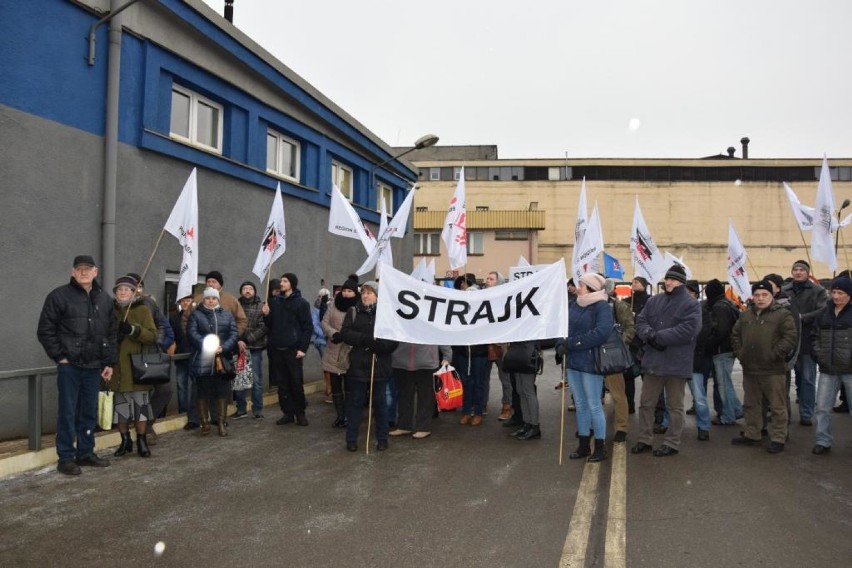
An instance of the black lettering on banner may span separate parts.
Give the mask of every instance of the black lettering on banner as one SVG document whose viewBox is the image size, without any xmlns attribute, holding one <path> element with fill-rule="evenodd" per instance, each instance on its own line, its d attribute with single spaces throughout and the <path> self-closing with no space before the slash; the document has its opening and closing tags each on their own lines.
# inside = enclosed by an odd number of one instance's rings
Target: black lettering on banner
<svg viewBox="0 0 852 568">
<path fill-rule="evenodd" d="M 430 309 L 428 319 L 429 322 L 435 322 L 435 314 L 438 303 L 445 303 L 447 300 L 443 298 L 435 297 L 426 295 L 423 299 L 430 302 Z"/>
<path fill-rule="evenodd" d="M 504 313 L 496 320 L 499 322 L 503 322 L 508 320 L 511 314 L 511 304 L 512 298 L 510 295 L 506 300 L 504 307 Z"/>
<path fill-rule="evenodd" d="M 527 306 L 532 314 L 536 316 L 540 315 L 534 304 L 533 304 L 531 300 L 539 288 L 534 286 L 529 292 L 525 299 L 521 299 L 522 292 L 519 292 L 516 297 L 516 319 L 520 318 L 522 313 L 523 307 Z"/>
<path fill-rule="evenodd" d="M 396 312 L 402 318 L 409 320 L 416 318 L 419 313 L 419 308 L 415 302 L 415 301 L 419 300 L 419 296 L 413 291 L 402 290 L 398 294 L 398 299 L 399 303 L 411 309 L 411 311 L 407 313 L 402 311 L 401 309 L 397 309 Z"/>
<path fill-rule="evenodd" d="M 464 316 L 467 314 L 470 309 L 470 304 L 462 300 L 449 300 L 445 321 L 445 325 L 451 325 L 451 323 L 453 316 L 457 316 L 461 325 L 467 325 L 467 322 Z"/>
<path fill-rule="evenodd" d="M 480 319 L 486 319 L 490 324 L 495 322 L 490 302 L 483 302 L 478 309 L 475 314 L 470 323 L 470 325 L 474 325 Z"/>
</svg>

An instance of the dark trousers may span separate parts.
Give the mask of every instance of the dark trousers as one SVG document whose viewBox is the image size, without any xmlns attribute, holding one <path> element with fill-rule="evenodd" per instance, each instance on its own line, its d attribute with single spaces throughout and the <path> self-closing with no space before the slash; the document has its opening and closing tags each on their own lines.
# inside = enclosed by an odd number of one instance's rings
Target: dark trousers
<svg viewBox="0 0 852 568">
<path fill-rule="evenodd" d="M 370 382 L 346 378 L 346 397 L 345 406 L 347 422 L 346 435 L 346 442 L 357 442 L 367 394 L 370 389 Z M 385 380 L 375 380 L 373 385 L 372 396 L 373 422 L 375 426 L 377 440 L 387 440 L 389 430 L 387 401 Z"/>
<path fill-rule="evenodd" d="M 278 399 L 281 410 L 285 416 L 304 415 L 306 406 L 303 384 L 303 360 L 296 358 L 296 350 L 288 348 L 280 349 L 270 350 L 271 358 L 275 363 L 269 366 L 274 370 L 278 387 Z"/>
<path fill-rule="evenodd" d="M 427 369 L 409 371 L 395 368 L 394 372 L 398 393 L 398 425 L 400 429 L 418 431 L 429 431 L 436 403 L 434 385 L 433 370 Z"/>
<path fill-rule="evenodd" d="M 519 422 L 525 422 L 525 418 L 522 411 L 521 398 L 519 392 L 518 385 L 515 373 L 509 373 L 512 390 L 512 397 L 513 419 Z"/>
<path fill-rule="evenodd" d="M 231 392 L 231 379 L 222 375 L 213 375 L 211 376 L 200 376 L 196 378 L 197 392 L 197 398 L 200 400 L 206 400 L 210 401 L 219 400 L 229 400 Z M 211 407 L 211 418 L 214 422 L 218 420 L 218 413 L 213 413 Z"/>
<path fill-rule="evenodd" d="M 70 460 L 87 457 L 93 454 L 95 445 L 94 434 L 97 418 L 98 395 L 101 378 L 101 369 L 87 369 L 68 364 L 57 365 L 58 407 L 56 438 L 56 450 L 60 461 Z M 73 444 L 76 436 L 76 450 Z"/>
<path fill-rule="evenodd" d="M 152 424 L 160 417 L 164 414 L 171 399 L 172 393 L 171 382 L 163 384 L 157 385 L 156 384 L 150 398 L 150 402 L 152 410 L 153 419 L 149 422 Z"/>
</svg>

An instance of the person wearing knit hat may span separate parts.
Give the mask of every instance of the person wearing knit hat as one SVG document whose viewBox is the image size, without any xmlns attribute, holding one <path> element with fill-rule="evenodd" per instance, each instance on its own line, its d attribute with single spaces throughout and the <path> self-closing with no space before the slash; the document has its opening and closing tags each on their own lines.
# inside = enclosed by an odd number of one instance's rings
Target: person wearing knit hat
<svg viewBox="0 0 852 568">
<path fill-rule="evenodd" d="M 207 286 L 214 286 L 214 284 L 211 284 L 210 280 L 215 280 L 218 284 L 217 289 L 221 289 L 224 285 L 224 279 L 222 273 L 219 271 L 214 270 L 207 273 L 205 278 Z"/>
<path fill-rule="evenodd" d="M 356 295 L 359 294 L 359 285 L 357 277 L 353 278 L 349 277 L 344 283 L 341 287 L 341 289 L 347 289 L 353 291 Z"/>
<path fill-rule="evenodd" d="M 614 328 L 613 312 L 607 301 L 608 297 L 603 287 L 605 283 L 604 277 L 598 274 L 588 273 L 580 277 L 577 289 L 577 300 L 569 305 L 568 337 L 556 340 L 557 364 L 565 361 L 567 379 L 574 397 L 579 444 L 569 456 L 570 460 L 588 457 L 588 462 L 598 462 L 606 459 L 605 445 L 606 419 L 601 400 L 605 377 L 596 368 L 594 350 L 606 342 Z M 524 425 L 540 435 L 539 425 Z M 594 453 L 591 448 L 591 431 L 595 433 Z"/>
<path fill-rule="evenodd" d="M 652 296 L 636 319 L 636 333 L 646 346 L 642 361 L 643 386 L 641 395 L 639 414 L 640 429 L 637 442 L 630 451 L 636 455 L 652 450 L 654 432 L 654 410 L 661 393 L 665 390 L 670 422 L 662 444 L 652 452 L 656 457 L 675 456 L 679 451 L 685 415 L 684 408 L 684 398 L 686 383 L 692 376 L 694 354 L 697 337 L 701 329 L 701 304 L 687 294 L 685 272 L 682 266 L 675 264 L 667 271 L 664 281 L 665 293 Z"/>
<path fill-rule="evenodd" d="M 827 291 L 811 279 L 809 263 L 803 260 L 798 260 L 792 264 L 791 273 L 792 280 L 784 285 L 782 289 L 789 297 L 791 303 L 801 316 L 801 331 L 799 335 L 798 355 L 795 362 L 794 369 L 799 411 L 799 421 L 802 426 L 812 426 L 816 394 L 816 364 L 811 339 L 813 328 L 813 315 L 826 306 L 829 300 Z"/>
<path fill-rule="evenodd" d="M 689 279 L 691 280 L 687 280 L 685 284 L 688 290 L 700 296 L 700 286 L 698 281 L 693 279 Z"/>
<path fill-rule="evenodd" d="M 240 295 L 238 301 L 246 316 L 247 320 L 246 332 L 238 339 L 238 348 L 250 357 L 251 365 L 252 384 L 251 388 L 252 414 L 255 419 L 263 419 L 263 352 L 266 346 L 266 338 L 267 332 L 262 313 L 263 300 L 258 296 L 256 285 L 251 281 L 244 281 L 240 286 Z M 248 416 L 246 390 L 234 390 L 234 396 L 236 409 L 231 418 L 237 420 Z"/>
<path fill-rule="evenodd" d="M 346 314 L 354 309 L 358 301 L 359 292 L 358 287 L 358 279 L 356 275 L 350 275 L 330 302 L 325 314 L 321 322 L 321 327 L 327 339 L 327 343 L 321 361 L 323 372 L 329 375 L 331 398 L 336 414 L 336 419 L 331 423 L 331 428 L 345 428 L 347 424 L 345 405 L 344 384 L 347 369 L 342 367 L 338 359 L 343 346 L 340 334 Z"/>
<path fill-rule="evenodd" d="M 831 302 L 816 315 L 814 326 L 816 330 L 816 356 L 820 371 L 816 399 L 816 442 L 812 450 L 814 455 L 823 455 L 831 451 L 833 440 L 831 425 L 831 416 L 841 383 L 845 388 L 847 395 L 852 394 L 852 352 L 852 337 L 849 332 L 852 327 L 852 280 L 844 275 L 835 279 L 831 284 Z"/>
<path fill-rule="evenodd" d="M 361 286 L 361 290 L 362 294 L 365 288 L 371 290 L 377 297 L 378 295 L 379 287 L 378 282 L 374 281 L 366 281 Z"/>
<path fill-rule="evenodd" d="M 626 441 L 628 429 L 629 405 L 626 387 L 629 380 L 632 384 L 632 379 L 626 379 L 623 371 L 604 376 L 604 381 L 606 388 L 610 393 L 613 402 L 614 410 L 615 433 L 612 441 L 622 443 Z M 626 345 L 630 346 L 635 335 L 635 320 L 629 305 L 625 302 L 619 299 L 615 293 L 616 280 L 612 278 L 606 278 L 604 289 L 609 296 L 609 302 L 612 307 L 614 320 L 621 328 L 621 336 Z"/>
<path fill-rule="evenodd" d="M 707 308 L 710 312 L 712 328 L 710 333 L 706 340 L 708 351 L 712 357 L 715 386 L 720 405 L 716 408 L 718 415 L 712 422 L 716 425 L 734 425 L 743 414 L 741 402 L 733 383 L 734 356 L 730 341 L 732 330 L 740 314 L 740 310 L 726 295 L 725 285 L 719 279 L 712 279 L 705 285 L 705 293 L 707 300 Z"/>
<path fill-rule="evenodd" d="M 304 389 L 304 379 L 303 362 L 313 336 L 313 325 L 310 303 L 302 296 L 298 286 L 298 277 L 292 273 L 286 273 L 281 276 L 280 294 L 261 307 L 267 329 L 267 341 L 271 358 L 270 369 L 275 372 L 275 381 L 278 386 L 278 400 L 283 415 L 275 424 L 280 425 L 295 423 L 302 427 L 309 424 L 305 414 L 306 404 Z"/>
<path fill-rule="evenodd" d="M 732 444 L 744 446 L 760 446 L 765 416 L 762 406 L 763 398 L 768 401 L 772 421 L 768 424 L 770 443 L 766 451 L 776 454 L 784 450 L 788 429 L 786 374 L 788 356 L 795 351 L 797 340 L 797 331 L 793 316 L 789 310 L 779 305 L 774 301 L 771 283 L 764 280 L 752 285 L 752 299 L 750 307 L 742 313 L 734 326 L 731 338 L 732 347 L 743 368 L 744 414 L 745 428 L 738 437 L 732 438 Z"/>
<path fill-rule="evenodd" d="M 128 288 L 132 292 L 136 291 L 137 284 L 137 280 L 128 275 L 117 278 L 113 289 L 114 294 L 120 286 L 124 286 Z"/>
<path fill-rule="evenodd" d="M 781 290 L 784 284 L 784 280 L 782 276 L 776 273 L 771 273 L 764 276 L 763 280 L 769 281 L 773 286 L 774 294 L 777 295 Z"/>
<path fill-rule="evenodd" d="M 230 312 L 234 317 L 238 330 L 238 334 L 241 338 L 245 332 L 247 324 L 247 318 L 237 298 L 231 294 L 223 290 L 224 283 L 224 279 L 221 272 L 213 270 L 207 273 L 205 280 L 206 287 L 216 289 L 219 293 L 220 306 L 226 311 Z M 199 303 L 204 298 L 199 298 Z"/>
</svg>

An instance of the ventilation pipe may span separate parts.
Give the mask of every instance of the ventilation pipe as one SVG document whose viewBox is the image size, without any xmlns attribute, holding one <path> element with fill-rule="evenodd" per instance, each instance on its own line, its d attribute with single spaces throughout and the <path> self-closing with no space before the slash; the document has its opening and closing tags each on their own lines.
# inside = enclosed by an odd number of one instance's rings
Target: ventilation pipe
<svg viewBox="0 0 852 568">
<path fill-rule="evenodd" d="M 233 23 L 233 6 L 234 0 L 225 0 L 224 15 L 225 18 L 228 22 Z"/>
<path fill-rule="evenodd" d="M 750 141 L 748 137 L 743 137 L 740 141 L 742 145 L 742 158 L 744 159 L 748 159 L 748 145 Z"/>
</svg>

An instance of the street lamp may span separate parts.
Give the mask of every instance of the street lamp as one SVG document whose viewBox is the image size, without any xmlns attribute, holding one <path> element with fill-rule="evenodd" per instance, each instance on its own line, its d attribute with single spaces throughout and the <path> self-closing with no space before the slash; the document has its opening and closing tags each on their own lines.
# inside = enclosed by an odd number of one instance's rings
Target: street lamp
<svg viewBox="0 0 852 568">
<path fill-rule="evenodd" d="M 375 172 L 387 164 L 411 152 L 433 146 L 439 141 L 439 136 L 432 134 L 426 134 L 416 140 L 413 147 L 393 156 L 371 168 L 370 173 L 370 187 L 375 190 L 377 190 L 377 186 L 375 178 Z"/>
<path fill-rule="evenodd" d="M 847 197 L 842 203 L 837 213 L 837 224 L 838 222 L 837 232 L 835 238 L 835 259 L 837 258 L 837 254 L 839 241 L 840 231 L 841 229 L 840 224 L 841 214 L 844 209 L 849 206 L 852 202 Z M 848 261 L 847 262 L 847 268 L 849 268 Z M 833 276 L 837 275 L 835 270 L 835 272 Z"/>
</svg>

